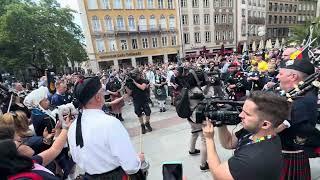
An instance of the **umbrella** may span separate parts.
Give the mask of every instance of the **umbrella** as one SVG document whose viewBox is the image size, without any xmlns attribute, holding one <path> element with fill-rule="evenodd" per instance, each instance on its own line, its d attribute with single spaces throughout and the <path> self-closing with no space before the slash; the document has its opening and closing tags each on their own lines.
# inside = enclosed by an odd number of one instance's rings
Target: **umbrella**
<svg viewBox="0 0 320 180">
<path fill-rule="evenodd" d="M 247 45 L 247 43 L 245 41 L 243 47 L 242 51 L 243 53 L 247 51 L 248 50 Z"/>
<path fill-rule="evenodd" d="M 272 45 L 271 40 L 272 39 L 267 40 L 266 45 L 266 49 L 268 50 L 272 49 Z"/>
<path fill-rule="evenodd" d="M 276 40 L 274 47 L 276 49 L 280 49 L 280 45 L 279 40 L 277 37 Z"/>
<path fill-rule="evenodd" d="M 255 52 L 257 50 L 256 43 L 257 42 L 253 41 L 252 46 L 252 51 Z"/>
<path fill-rule="evenodd" d="M 259 48 L 257 49 L 262 50 L 264 49 L 264 42 L 261 38 L 259 45 Z"/>
<path fill-rule="evenodd" d="M 286 39 L 282 38 L 281 43 L 281 48 L 284 48 L 285 44 L 285 40 Z"/>
</svg>

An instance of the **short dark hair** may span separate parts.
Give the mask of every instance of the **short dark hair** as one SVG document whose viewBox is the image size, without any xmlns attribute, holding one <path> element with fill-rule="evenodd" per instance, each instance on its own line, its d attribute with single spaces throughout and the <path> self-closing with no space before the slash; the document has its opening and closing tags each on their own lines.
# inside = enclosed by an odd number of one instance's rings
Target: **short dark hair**
<svg viewBox="0 0 320 180">
<path fill-rule="evenodd" d="M 291 103 L 287 101 L 286 97 L 282 97 L 271 92 L 255 91 L 251 93 L 247 99 L 255 103 L 257 107 L 258 115 L 259 117 L 272 123 L 273 127 L 278 127 L 285 120 L 289 118 L 291 107 Z"/>
</svg>

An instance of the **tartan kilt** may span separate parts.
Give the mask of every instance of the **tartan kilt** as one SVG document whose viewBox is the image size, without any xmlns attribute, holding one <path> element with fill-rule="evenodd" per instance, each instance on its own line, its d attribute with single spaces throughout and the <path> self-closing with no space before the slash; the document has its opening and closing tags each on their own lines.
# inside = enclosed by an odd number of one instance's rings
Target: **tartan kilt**
<svg viewBox="0 0 320 180">
<path fill-rule="evenodd" d="M 280 180 L 311 180 L 311 176 L 309 160 L 305 152 L 293 153 L 288 153 L 282 152 L 284 160 L 283 167 L 281 171 L 281 173 Z"/>
<path fill-rule="evenodd" d="M 84 178 L 82 179 L 85 180 L 129 180 L 129 178 L 127 174 L 123 171 L 121 167 L 119 167 L 109 172 L 101 174 L 93 175 L 85 174 Z"/>
</svg>

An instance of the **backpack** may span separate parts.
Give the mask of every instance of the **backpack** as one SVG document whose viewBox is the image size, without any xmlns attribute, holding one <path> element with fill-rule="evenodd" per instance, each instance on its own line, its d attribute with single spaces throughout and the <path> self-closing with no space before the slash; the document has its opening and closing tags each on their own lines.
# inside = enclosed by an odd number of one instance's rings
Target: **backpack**
<svg viewBox="0 0 320 180">
<path fill-rule="evenodd" d="M 43 177 L 42 177 L 36 173 L 32 172 L 22 172 L 24 173 L 19 173 L 15 175 L 8 177 L 8 180 L 43 180 Z"/>
<path fill-rule="evenodd" d="M 183 88 L 181 91 L 180 95 L 176 98 L 175 105 L 176 111 L 179 117 L 182 118 L 189 118 L 192 114 L 192 112 L 190 108 L 189 93 L 188 95 L 189 90 L 187 88 Z"/>
</svg>

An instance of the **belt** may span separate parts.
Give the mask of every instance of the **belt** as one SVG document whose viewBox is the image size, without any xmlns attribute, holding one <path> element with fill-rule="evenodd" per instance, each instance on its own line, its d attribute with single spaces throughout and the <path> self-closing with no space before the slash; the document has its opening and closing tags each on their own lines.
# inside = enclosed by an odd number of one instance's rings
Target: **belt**
<svg viewBox="0 0 320 180">
<path fill-rule="evenodd" d="M 126 176 L 125 172 L 123 171 L 121 167 L 118 167 L 113 170 L 109 171 L 105 173 L 97 174 L 91 174 L 93 175 L 86 173 L 85 174 L 86 179 L 92 180 L 97 179 L 106 179 L 113 177 L 121 177 L 121 180 L 123 176 Z"/>
</svg>

